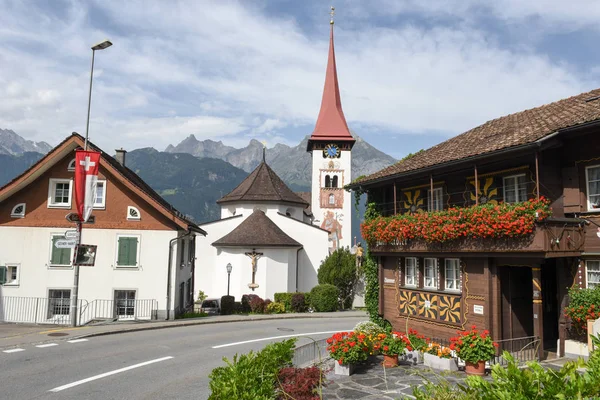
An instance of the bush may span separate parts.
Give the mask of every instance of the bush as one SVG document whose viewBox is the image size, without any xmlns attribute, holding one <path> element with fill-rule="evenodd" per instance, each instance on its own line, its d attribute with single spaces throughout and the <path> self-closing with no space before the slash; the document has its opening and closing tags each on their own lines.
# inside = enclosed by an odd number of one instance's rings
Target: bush
<svg viewBox="0 0 600 400">
<path fill-rule="evenodd" d="M 234 309 L 235 297 L 233 296 L 228 296 L 226 295 L 221 297 L 221 315 L 230 315 L 233 313 Z"/>
<path fill-rule="evenodd" d="M 300 313 L 302 312 L 306 312 L 308 307 L 305 298 L 305 294 L 303 293 L 294 293 L 291 300 L 291 310 L 294 312 Z"/>
<path fill-rule="evenodd" d="M 265 303 L 263 299 L 258 296 L 255 297 L 250 300 L 250 307 L 252 312 L 261 314 L 264 313 L 265 307 Z"/>
<path fill-rule="evenodd" d="M 360 332 L 366 334 L 367 336 L 371 335 L 373 336 L 386 333 L 385 330 L 375 323 L 370 321 L 365 321 L 357 323 L 354 329 L 355 332 Z"/>
<path fill-rule="evenodd" d="M 233 399 L 246 400 L 269 400 L 275 398 L 278 376 L 280 370 L 291 365 L 296 338 L 270 344 L 258 353 L 251 351 L 247 354 L 235 355 L 231 361 L 224 357 L 226 366 L 216 368 L 209 374 L 211 394 L 208 400 L 229 400 Z"/>
<path fill-rule="evenodd" d="M 208 314 L 203 312 L 187 312 L 183 314 L 181 314 L 176 316 L 175 319 L 180 319 L 195 318 L 204 317 L 208 316 Z"/>
<path fill-rule="evenodd" d="M 569 290 L 569 305 L 565 309 L 565 316 L 569 318 L 571 322 L 571 328 L 575 336 L 584 335 L 587 331 L 587 320 L 600 318 L 600 285 L 593 289 L 581 289 L 577 287 L 574 287 Z"/>
<path fill-rule="evenodd" d="M 284 292 L 282 293 L 276 293 L 274 294 L 274 298 L 275 302 L 279 302 L 284 304 L 286 312 L 290 312 L 292 310 L 291 303 L 294 293 L 290 293 Z"/>
<path fill-rule="evenodd" d="M 278 399 L 310 400 L 320 400 L 319 389 L 322 381 L 321 372 L 319 368 L 315 366 L 312 367 L 304 368 L 299 368 L 287 367 L 282 369 L 279 373 L 279 384 L 281 392 Z"/>
<path fill-rule="evenodd" d="M 270 314 L 280 314 L 285 313 L 285 307 L 283 303 L 277 302 L 273 302 L 269 304 L 268 304 L 266 308 L 266 312 Z"/>
<path fill-rule="evenodd" d="M 264 308 L 263 312 L 266 312 L 267 308 L 272 302 L 273 301 L 269 299 L 265 299 L 264 302 Z"/>
<path fill-rule="evenodd" d="M 356 263 L 356 259 L 355 255 L 351 254 L 349 248 L 342 248 L 336 250 L 325 259 L 321 264 L 318 270 L 318 284 L 330 284 L 336 286 L 339 290 L 339 295 L 341 302 L 341 309 L 351 308 L 354 299 L 356 287 L 359 277 L 359 272 Z"/>
<path fill-rule="evenodd" d="M 240 302 L 235 302 L 234 304 L 234 308 L 233 312 L 236 314 L 242 314 L 243 312 L 242 303 Z"/>
<path fill-rule="evenodd" d="M 259 297 L 258 295 L 254 294 L 246 294 L 241 297 L 242 310 L 244 313 L 248 313 L 252 312 L 250 304 L 252 299 Z"/>
<path fill-rule="evenodd" d="M 310 293 L 311 305 L 315 311 L 320 312 L 329 312 L 336 311 L 338 308 L 339 289 L 336 286 L 328 284 L 314 286 Z"/>
</svg>

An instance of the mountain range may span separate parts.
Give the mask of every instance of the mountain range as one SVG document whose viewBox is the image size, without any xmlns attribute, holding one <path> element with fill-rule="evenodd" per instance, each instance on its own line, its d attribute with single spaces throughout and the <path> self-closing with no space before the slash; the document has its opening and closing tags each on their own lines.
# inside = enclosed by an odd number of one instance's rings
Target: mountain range
<svg viewBox="0 0 600 400">
<path fill-rule="evenodd" d="M 34 142 L 23 138 L 11 130 L 6 130 L 0 129 L 0 154 L 13 155 L 20 155 L 26 152 L 32 152 L 45 154 L 51 150 L 52 146 L 45 142 Z"/>
</svg>

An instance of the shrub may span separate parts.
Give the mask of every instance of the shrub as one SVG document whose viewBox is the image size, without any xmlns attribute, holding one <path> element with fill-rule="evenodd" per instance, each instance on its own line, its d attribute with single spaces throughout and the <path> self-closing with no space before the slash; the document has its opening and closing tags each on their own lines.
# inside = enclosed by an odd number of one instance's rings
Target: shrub
<svg viewBox="0 0 600 400">
<path fill-rule="evenodd" d="M 174 318 L 179 319 L 196 318 L 209 316 L 208 315 L 207 313 L 199 312 L 186 312 L 186 313 L 178 315 Z"/>
<path fill-rule="evenodd" d="M 244 313 L 249 313 L 252 311 L 250 305 L 251 300 L 260 296 L 253 294 L 244 294 L 241 299 L 242 309 Z"/>
<path fill-rule="evenodd" d="M 274 294 L 274 298 L 275 302 L 283 303 L 285 307 L 285 311 L 288 312 L 292 311 L 291 302 L 292 302 L 292 298 L 295 293 L 290 293 L 284 292 L 286 293 L 276 293 Z"/>
<path fill-rule="evenodd" d="M 339 289 L 336 286 L 328 284 L 321 284 L 323 285 L 318 285 L 313 288 L 310 293 L 311 301 L 311 305 L 315 311 L 320 312 L 329 312 L 336 311 L 338 308 Z"/>
<path fill-rule="evenodd" d="M 258 296 L 255 297 L 250 300 L 250 307 L 252 312 L 261 314 L 264 313 L 265 307 L 265 301 L 261 298 Z"/>
<path fill-rule="evenodd" d="M 574 332 L 575 335 L 584 335 L 587 331 L 587 320 L 600 318 L 600 285 L 593 289 L 581 289 L 577 287 L 574 287 L 569 290 L 569 296 L 570 300 L 569 305 L 565 309 L 565 316 L 569 318 L 571 322 L 571 328 Z"/>
<path fill-rule="evenodd" d="M 285 307 L 283 303 L 277 302 L 271 302 L 266 308 L 266 312 L 270 314 L 280 314 L 285 313 Z"/>
<path fill-rule="evenodd" d="M 305 294 L 303 293 L 294 293 L 291 300 L 291 311 L 299 313 L 308 311 L 307 310 L 307 304 L 305 298 Z"/>
<path fill-rule="evenodd" d="M 320 387 L 322 378 L 320 369 L 314 365 L 313 367 L 303 368 L 299 368 L 287 367 L 282 369 L 279 373 L 279 384 L 281 393 L 277 399 L 312 400 L 319 400 L 320 396 L 318 390 Z"/>
<path fill-rule="evenodd" d="M 241 314 L 243 313 L 243 309 L 242 304 L 241 302 L 235 302 L 233 312 L 236 314 Z"/>
<path fill-rule="evenodd" d="M 272 302 L 273 301 L 269 299 L 265 299 L 264 302 L 264 311 L 262 312 L 266 312 L 267 308 Z"/>
<path fill-rule="evenodd" d="M 201 304 L 208 296 L 201 290 L 199 290 L 198 297 L 198 298 L 197 302 Z"/>
<path fill-rule="evenodd" d="M 355 294 L 356 284 L 359 278 L 359 272 L 357 266 L 355 255 L 351 254 L 349 248 L 342 248 L 336 250 L 325 259 L 321 264 L 318 270 L 318 280 L 319 284 L 330 284 L 336 286 L 339 290 L 339 295 L 341 302 L 341 309 L 351 308 Z"/>
<path fill-rule="evenodd" d="M 357 323 L 354 329 L 355 332 L 361 332 L 366 334 L 367 336 L 372 335 L 372 336 L 385 333 L 385 330 L 375 323 L 370 321 L 365 321 Z"/>
<path fill-rule="evenodd" d="M 379 334 L 380 341 L 379 346 L 381 353 L 385 355 L 391 356 L 404 354 L 404 350 L 406 347 L 406 343 L 402 336 L 391 334 Z"/>
<path fill-rule="evenodd" d="M 228 400 L 232 399 L 247 400 L 266 400 L 275 398 L 278 375 L 280 370 L 291 365 L 296 339 L 291 339 L 270 344 L 258 353 L 251 351 L 247 354 L 235 355 L 231 361 L 224 357 L 226 366 L 216 368 L 209 374 L 211 394 L 209 400 Z"/>
<path fill-rule="evenodd" d="M 234 309 L 235 297 L 233 296 L 228 296 L 226 295 L 221 297 L 221 315 L 229 315 L 233 313 Z"/>
</svg>

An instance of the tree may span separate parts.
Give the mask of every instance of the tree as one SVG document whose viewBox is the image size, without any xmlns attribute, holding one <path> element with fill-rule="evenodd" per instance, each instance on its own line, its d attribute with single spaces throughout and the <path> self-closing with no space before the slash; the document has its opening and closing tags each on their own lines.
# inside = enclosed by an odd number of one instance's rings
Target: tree
<svg viewBox="0 0 600 400">
<path fill-rule="evenodd" d="M 336 250 L 325 259 L 320 266 L 318 272 L 318 280 L 319 284 L 330 284 L 335 286 L 339 289 L 341 306 L 343 309 L 350 308 L 354 299 L 356 286 L 360 276 L 356 263 L 355 256 L 346 248 L 342 248 Z"/>
</svg>

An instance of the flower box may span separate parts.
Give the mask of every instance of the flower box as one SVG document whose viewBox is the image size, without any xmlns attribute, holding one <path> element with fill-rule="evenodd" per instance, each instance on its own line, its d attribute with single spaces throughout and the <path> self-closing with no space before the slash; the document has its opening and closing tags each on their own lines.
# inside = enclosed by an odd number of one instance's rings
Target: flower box
<svg viewBox="0 0 600 400">
<path fill-rule="evenodd" d="M 353 374 L 355 368 L 355 364 L 344 364 L 340 365 L 336 360 L 335 365 L 334 372 L 336 375 L 349 376 Z"/>
<path fill-rule="evenodd" d="M 399 356 L 399 360 L 405 363 L 408 363 L 414 365 L 421 364 L 424 362 L 423 359 L 423 353 L 417 350 L 415 350 L 409 351 L 408 349 L 404 349 L 404 354 Z"/>
<path fill-rule="evenodd" d="M 423 356 L 424 365 L 434 369 L 444 370 L 449 371 L 458 371 L 458 367 L 456 359 L 452 358 L 442 358 L 428 353 L 424 353 Z"/>
</svg>

